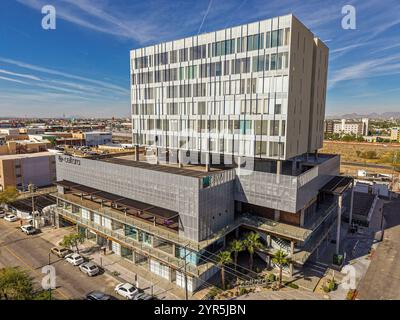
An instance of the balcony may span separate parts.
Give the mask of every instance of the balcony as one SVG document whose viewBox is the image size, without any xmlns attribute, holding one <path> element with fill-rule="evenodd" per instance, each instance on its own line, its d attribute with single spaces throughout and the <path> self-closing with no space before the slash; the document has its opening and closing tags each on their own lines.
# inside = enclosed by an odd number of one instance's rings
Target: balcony
<svg viewBox="0 0 400 320">
<path fill-rule="evenodd" d="M 185 267 L 185 261 L 170 255 L 161 249 L 152 247 L 152 246 L 136 240 L 132 237 L 126 236 L 122 229 L 114 230 L 105 227 L 83 218 L 77 213 L 73 213 L 61 208 L 57 208 L 58 213 L 66 218 L 96 231 L 112 239 L 136 250 L 141 254 L 153 257 L 165 263 L 178 270 L 183 270 Z M 186 271 L 193 276 L 198 277 L 214 265 L 211 263 L 205 263 L 198 266 L 194 266 L 190 264 L 186 264 Z"/>
</svg>

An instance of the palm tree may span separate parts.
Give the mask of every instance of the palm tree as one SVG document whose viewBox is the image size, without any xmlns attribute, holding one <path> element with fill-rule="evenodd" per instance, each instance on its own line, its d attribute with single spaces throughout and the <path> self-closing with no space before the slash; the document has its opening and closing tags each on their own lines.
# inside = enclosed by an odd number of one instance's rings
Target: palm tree
<svg viewBox="0 0 400 320">
<path fill-rule="evenodd" d="M 287 256 L 289 256 L 284 251 L 280 250 L 278 250 L 274 255 L 272 259 L 272 260 L 279 268 L 279 288 L 281 288 L 282 284 L 282 276 L 283 268 L 284 266 L 289 264 L 290 260 Z"/>
<path fill-rule="evenodd" d="M 263 245 L 260 240 L 260 235 L 254 232 L 250 232 L 246 234 L 245 239 L 243 243 L 245 247 L 249 253 L 250 256 L 249 261 L 249 269 L 253 271 L 253 262 L 254 254 L 255 250 L 260 249 L 264 246 Z"/>
<path fill-rule="evenodd" d="M 229 250 L 234 253 L 234 268 L 236 272 L 237 264 L 238 253 L 246 249 L 242 241 L 238 240 L 234 240 L 230 243 Z"/>
<path fill-rule="evenodd" d="M 217 256 L 217 264 L 221 269 L 221 275 L 222 289 L 225 290 L 225 265 L 232 263 L 232 261 L 231 252 L 227 251 L 221 251 L 223 252 L 219 252 Z"/>
</svg>

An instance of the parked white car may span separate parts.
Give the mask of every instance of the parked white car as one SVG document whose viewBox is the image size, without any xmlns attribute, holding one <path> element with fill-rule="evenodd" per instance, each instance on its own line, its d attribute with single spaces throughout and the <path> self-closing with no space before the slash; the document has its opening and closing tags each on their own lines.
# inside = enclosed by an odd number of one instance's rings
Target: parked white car
<svg viewBox="0 0 400 320">
<path fill-rule="evenodd" d="M 6 212 L 4 210 L 0 209 L 0 218 L 4 218 L 6 216 Z"/>
<path fill-rule="evenodd" d="M 30 235 L 35 234 L 37 230 L 33 226 L 28 224 L 29 225 L 24 225 L 20 227 L 22 231 L 28 235 Z"/>
<path fill-rule="evenodd" d="M 86 262 L 88 263 L 84 263 L 79 266 L 80 270 L 85 273 L 89 276 L 93 276 L 98 274 L 100 271 L 100 270 L 96 264 L 92 262 Z"/>
<path fill-rule="evenodd" d="M 70 254 L 65 257 L 66 261 L 70 263 L 75 266 L 78 266 L 84 263 L 84 258 L 80 255 L 76 253 L 71 253 L 73 254 Z"/>
<path fill-rule="evenodd" d="M 10 215 L 6 215 L 4 219 L 7 221 L 12 222 L 14 222 L 20 219 L 15 215 L 11 214 Z"/>
<path fill-rule="evenodd" d="M 139 292 L 139 291 L 136 287 L 129 283 L 120 283 L 122 284 L 118 284 L 115 288 L 115 292 L 120 295 L 128 299 L 133 299 Z"/>
</svg>

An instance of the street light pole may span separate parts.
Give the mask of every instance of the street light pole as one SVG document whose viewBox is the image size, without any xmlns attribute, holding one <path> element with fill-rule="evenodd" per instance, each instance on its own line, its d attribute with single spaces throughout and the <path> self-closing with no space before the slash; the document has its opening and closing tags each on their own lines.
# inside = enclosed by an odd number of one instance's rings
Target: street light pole
<svg viewBox="0 0 400 320">
<path fill-rule="evenodd" d="M 49 300 L 52 300 L 52 292 L 51 283 L 49 286 Z M 48 258 L 48 264 L 50 267 L 51 263 L 51 254 L 49 251 Z"/>
</svg>

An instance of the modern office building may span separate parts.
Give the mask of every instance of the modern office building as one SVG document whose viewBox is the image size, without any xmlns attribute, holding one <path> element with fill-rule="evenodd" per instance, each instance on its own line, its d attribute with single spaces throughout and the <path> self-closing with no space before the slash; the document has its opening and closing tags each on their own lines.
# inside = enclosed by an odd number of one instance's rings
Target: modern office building
<svg viewBox="0 0 400 320">
<path fill-rule="evenodd" d="M 325 120 L 324 123 L 324 133 L 331 134 L 335 133 L 334 132 L 334 122 L 335 124 L 334 120 Z"/>
<path fill-rule="evenodd" d="M 131 51 L 133 143 L 157 147 L 161 151 L 167 149 L 172 158 L 177 150 L 190 150 L 192 157 L 197 152 L 205 155 L 214 153 L 268 159 L 286 160 L 307 152 L 313 152 L 322 147 L 328 60 L 328 48 L 292 15 L 281 17 L 142 48 Z"/>
<path fill-rule="evenodd" d="M 232 240 L 252 231 L 259 232 L 265 247 L 257 253 L 269 268 L 274 266 L 271 257 L 279 248 L 290 254 L 291 262 L 286 271 L 290 274 L 298 272 L 307 261 L 318 257 L 318 251 L 331 239 L 335 239 L 340 254 L 340 228 L 342 213 L 347 212 L 351 221 L 352 179 L 339 176 L 340 157 L 336 155 L 318 154 L 317 149 L 322 148 L 328 61 L 328 48 L 292 15 L 271 19 L 138 49 L 131 51 L 132 106 L 133 144 L 148 150 L 148 157 L 138 152 L 134 155 L 97 157 L 92 159 L 60 155 L 56 157 L 57 173 L 57 222 L 60 226 L 73 224 L 89 238 L 119 255 L 182 287 L 187 283 L 189 292 L 196 290 L 218 271 L 215 255 Z"/>
<path fill-rule="evenodd" d="M 370 119 L 366 118 L 359 121 L 347 121 L 346 119 L 342 119 L 340 122 L 334 123 L 334 128 L 333 132 L 339 134 L 349 134 L 359 136 L 366 136 L 368 135 L 369 127 L 369 120 Z"/>
<path fill-rule="evenodd" d="M 391 134 L 390 139 L 392 141 L 400 142 L 400 128 L 392 128 L 390 131 Z"/>
</svg>

